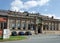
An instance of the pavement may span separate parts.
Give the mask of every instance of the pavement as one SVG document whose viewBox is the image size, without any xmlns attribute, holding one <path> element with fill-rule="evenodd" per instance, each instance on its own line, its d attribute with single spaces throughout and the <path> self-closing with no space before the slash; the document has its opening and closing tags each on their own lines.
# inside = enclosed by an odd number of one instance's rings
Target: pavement
<svg viewBox="0 0 60 43">
<path fill-rule="evenodd" d="M 1 42 L 0 43 L 60 43 L 60 35 L 56 35 L 50 34 L 52 35 L 48 34 L 41 34 L 37 35 L 27 36 L 28 39 L 24 40 L 17 41 L 13 41 Z"/>
</svg>

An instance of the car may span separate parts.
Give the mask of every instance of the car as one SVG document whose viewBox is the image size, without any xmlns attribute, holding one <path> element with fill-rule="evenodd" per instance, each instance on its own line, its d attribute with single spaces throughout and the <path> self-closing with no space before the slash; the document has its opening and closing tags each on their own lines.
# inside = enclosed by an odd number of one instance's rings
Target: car
<svg viewBox="0 0 60 43">
<path fill-rule="evenodd" d="M 25 35 L 32 35 L 32 33 L 28 31 L 29 32 L 25 32 Z"/>
<path fill-rule="evenodd" d="M 15 31 L 14 30 L 11 34 L 11 36 L 17 36 L 17 32 Z"/>
<path fill-rule="evenodd" d="M 26 33 L 22 32 L 19 32 L 18 35 L 24 35 Z"/>
</svg>

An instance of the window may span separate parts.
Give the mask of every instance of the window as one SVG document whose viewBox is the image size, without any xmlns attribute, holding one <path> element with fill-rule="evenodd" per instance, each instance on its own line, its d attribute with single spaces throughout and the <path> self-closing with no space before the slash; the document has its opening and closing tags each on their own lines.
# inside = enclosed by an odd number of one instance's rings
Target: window
<svg viewBox="0 0 60 43">
<path fill-rule="evenodd" d="M 35 25 L 31 25 L 33 26 L 33 30 L 37 30 L 36 29 Z"/>
<path fill-rule="evenodd" d="M 33 24 L 28 24 L 28 30 L 34 30 Z"/>
<path fill-rule="evenodd" d="M 20 24 L 17 25 L 18 29 L 20 29 Z"/>
<path fill-rule="evenodd" d="M 22 23 L 22 27 L 25 31 L 26 25 L 25 21 L 24 20 Z"/>
<path fill-rule="evenodd" d="M 58 29 L 58 23 L 56 23 L 56 27 L 55 27 L 57 31 Z"/>
<path fill-rule="evenodd" d="M 3 26 L 4 24 L 4 29 L 7 29 L 7 22 L 4 22 Z"/>
<path fill-rule="evenodd" d="M 43 30 L 49 30 L 49 29 L 48 25 L 43 25 Z"/>
<path fill-rule="evenodd" d="M 14 24 L 12 24 L 12 29 L 15 29 L 16 25 Z"/>
<path fill-rule="evenodd" d="M 50 30 L 52 30 L 52 25 L 50 25 Z"/>
<path fill-rule="evenodd" d="M 49 27 L 50 26 L 46 25 L 46 30 L 49 30 Z"/>
<path fill-rule="evenodd" d="M 9 28 L 11 29 L 15 29 L 16 28 L 16 24 L 15 19 L 10 19 L 9 22 Z"/>
<path fill-rule="evenodd" d="M 52 27 L 52 30 L 55 30 L 55 25 L 53 23 Z"/>
<path fill-rule="evenodd" d="M 21 20 L 17 20 L 17 25 L 16 25 L 18 29 L 21 29 L 20 26 L 21 28 L 20 21 Z"/>
</svg>

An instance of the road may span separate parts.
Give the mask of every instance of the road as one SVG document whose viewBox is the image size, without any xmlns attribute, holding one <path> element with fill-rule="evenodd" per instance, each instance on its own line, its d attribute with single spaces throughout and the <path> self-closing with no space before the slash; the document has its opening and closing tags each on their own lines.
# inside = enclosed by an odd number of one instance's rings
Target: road
<svg viewBox="0 0 60 43">
<path fill-rule="evenodd" d="M 33 36 L 28 36 L 27 35 L 28 39 L 19 41 L 13 41 L 1 42 L 0 43 L 60 43 L 60 35 L 31 35 Z"/>
</svg>

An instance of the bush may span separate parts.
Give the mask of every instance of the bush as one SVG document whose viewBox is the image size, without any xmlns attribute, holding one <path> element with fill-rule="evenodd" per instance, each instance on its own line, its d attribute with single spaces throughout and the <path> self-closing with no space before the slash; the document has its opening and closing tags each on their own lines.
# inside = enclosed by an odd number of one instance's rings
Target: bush
<svg viewBox="0 0 60 43">
<path fill-rule="evenodd" d="M 14 31 L 10 34 L 13 36 L 17 36 L 17 32 L 15 31 Z"/>
<path fill-rule="evenodd" d="M 24 35 L 26 33 L 22 32 L 19 32 L 18 35 Z"/>
<path fill-rule="evenodd" d="M 32 33 L 30 32 L 25 32 L 25 35 L 32 35 Z"/>
</svg>

